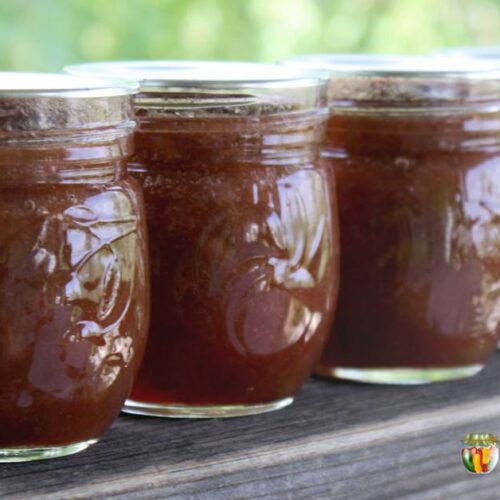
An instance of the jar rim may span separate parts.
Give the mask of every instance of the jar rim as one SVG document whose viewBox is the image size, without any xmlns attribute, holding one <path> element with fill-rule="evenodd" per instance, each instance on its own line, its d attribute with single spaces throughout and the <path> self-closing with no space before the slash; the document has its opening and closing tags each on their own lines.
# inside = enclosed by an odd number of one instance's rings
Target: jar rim
<svg viewBox="0 0 500 500">
<path fill-rule="evenodd" d="M 401 55 L 397 54 L 386 55 L 382 54 L 327 54 L 314 54 L 297 56 L 280 62 L 286 66 L 319 69 L 329 72 L 330 78 L 337 76 L 380 77 L 414 78 L 463 80 L 477 80 L 500 81 L 500 67 L 489 61 L 480 59 L 467 60 L 467 65 L 463 64 L 463 59 L 446 57 L 446 54 L 436 53 L 433 57 Z"/>
<path fill-rule="evenodd" d="M 140 90 L 133 101 L 137 114 L 142 111 L 190 115 L 211 115 L 230 114 L 244 116 L 282 115 L 299 111 L 315 111 L 327 108 L 327 85 L 330 77 L 326 71 L 297 68 L 289 68 L 278 64 L 243 62 L 184 61 L 117 61 L 113 62 L 93 63 L 66 67 L 64 71 L 80 76 L 137 79 Z"/>
<path fill-rule="evenodd" d="M 497 68 L 500 58 L 500 47 L 496 46 L 463 46 L 461 47 L 451 47 L 439 49 L 432 51 L 430 55 L 436 57 L 442 57 L 465 58 L 468 64 L 471 59 L 483 60 L 494 61 L 497 63 Z"/>
<path fill-rule="evenodd" d="M 304 68 L 289 68 L 278 64 L 268 63 L 225 61 L 195 61 L 156 60 L 144 61 L 118 61 L 91 63 L 66 66 L 63 71 L 73 75 L 93 77 L 124 78 L 138 81 L 142 92 L 164 92 L 174 88 L 187 89 L 194 88 L 204 90 L 234 90 L 250 88 L 269 89 L 315 89 L 324 85 L 328 80 L 329 76 L 327 72 L 318 69 Z"/>
<path fill-rule="evenodd" d="M 489 113 L 498 111 L 500 107 L 500 66 L 489 61 L 471 60 L 465 64 L 463 59 L 457 58 L 369 54 L 313 54 L 282 61 L 283 65 L 292 66 L 320 68 L 329 71 L 328 98 L 330 108 L 351 113 L 404 114 L 412 113 L 421 115 L 436 114 Z"/>
<path fill-rule="evenodd" d="M 112 80 L 101 78 L 78 77 L 74 75 L 51 73 L 13 72 L 0 72 L 0 99 L 17 98 L 55 97 L 60 98 L 95 98 L 133 95 L 139 89 L 137 84 L 134 80 L 118 79 Z"/>
</svg>

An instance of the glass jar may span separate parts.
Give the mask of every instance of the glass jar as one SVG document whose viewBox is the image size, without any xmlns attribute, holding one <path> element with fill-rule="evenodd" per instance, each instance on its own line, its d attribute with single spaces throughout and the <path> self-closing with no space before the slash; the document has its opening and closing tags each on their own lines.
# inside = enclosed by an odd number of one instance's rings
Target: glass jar
<svg viewBox="0 0 500 500">
<path fill-rule="evenodd" d="M 500 74 L 489 71 L 489 65 L 455 65 L 450 61 L 416 58 L 332 55 L 306 57 L 291 63 L 329 69 L 331 75 L 329 93 L 331 112 L 323 155 L 335 172 L 337 182 L 341 239 L 341 281 L 338 309 L 332 333 L 317 370 L 320 375 L 366 382 L 416 384 L 471 376 L 480 370 L 494 350 L 500 315 Z"/>
<path fill-rule="evenodd" d="M 492 70 L 500 70 L 500 49 L 497 47 L 479 46 L 481 47 L 457 47 L 438 50 L 433 53 L 433 56 L 442 60 L 451 58 L 455 59 L 458 63 L 463 64 L 466 68 L 471 60 L 480 60 L 483 64 L 488 63 Z M 500 349 L 500 329 L 499 331 L 497 349 Z"/>
<path fill-rule="evenodd" d="M 133 129 L 131 98 L 135 86 L 72 77 L 65 75 L 2 73 L 0 79 L 0 462 L 24 461 L 62 456 L 82 450 L 98 439 L 118 415 L 129 392 L 145 347 L 149 290 L 145 241 L 145 222 L 141 195 L 137 183 L 127 177 L 125 159 L 130 154 Z"/>
<path fill-rule="evenodd" d="M 137 117 L 136 152 L 129 167 L 143 187 L 151 236 L 152 312 L 150 339 L 140 374 L 124 410 L 131 413 L 179 417 L 225 417 L 259 413 L 285 407 L 306 379 L 319 356 L 331 324 L 336 299 L 338 236 L 328 191 L 330 180 L 318 157 L 327 115 L 325 79 L 312 72 L 298 72 L 271 65 L 220 63 L 137 62 L 82 65 L 68 70 L 81 74 L 123 75 L 141 80 L 141 90 L 134 102 Z"/>
</svg>

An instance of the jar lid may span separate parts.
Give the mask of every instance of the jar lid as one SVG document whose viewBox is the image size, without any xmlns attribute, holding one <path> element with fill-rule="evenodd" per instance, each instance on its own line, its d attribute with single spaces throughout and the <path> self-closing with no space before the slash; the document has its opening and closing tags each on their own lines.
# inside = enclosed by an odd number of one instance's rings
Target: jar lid
<svg viewBox="0 0 500 500">
<path fill-rule="evenodd" d="M 191 106 L 197 109 L 210 109 L 214 112 L 218 112 L 222 109 L 227 113 L 232 111 L 239 114 L 272 114 L 295 110 L 295 111 L 326 107 L 326 91 L 329 75 L 325 71 L 307 68 L 291 68 L 276 64 L 243 62 L 181 61 L 123 61 L 83 64 L 66 67 L 65 71 L 71 74 L 81 76 L 134 79 L 139 82 L 140 92 L 144 94 L 162 96 L 163 102 L 156 101 L 156 105 L 173 109 L 180 106 L 184 109 Z M 144 97 L 139 97 L 135 102 L 144 104 Z"/>
<path fill-rule="evenodd" d="M 500 69 L 489 61 L 471 60 L 466 63 L 461 59 L 447 57 L 391 56 L 371 54 L 317 54 L 297 57 L 281 62 L 288 66 L 314 68 L 326 70 L 330 73 L 329 92 L 330 106 L 355 109 L 359 104 L 368 103 L 375 108 L 393 108 L 397 111 L 413 108 L 414 111 L 425 112 L 439 108 L 445 112 L 458 111 L 469 104 L 475 104 L 483 102 L 500 101 Z"/>
<path fill-rule="evenodd" d="M 118 77 L 136 80 L 140 83 L 140 91 L 164 91 L 173 87 L 205 89 L 237 89 L 250 87 L 275 88 L 298 88 L 317 87 L 323 85 L 328 76 L 324 71 L 298 68 L 289 68 L 275 64 L 260 63 L 202 61 L 119 61 L 115 62 L 92 63 L 68 66 L 64 70 L 70 74 L 93 77 L 102 76 L 111 78 Z"/>
<path fill-rule="evenodd" d="M 435 50 L 431 54 L 432 56 L 441 57 L 463 57 L 472 59 L 489 60 L 500 59 L 500 47 L 490 46 L 469 47 L 454 47 Z"/>
<path fill-rule="evenodd" d="M 123 95 L 131 95 L 137 91 L 138 85 L 134 81 L 116 80 L 112 82 L 106 79 L 90 78 L 85 78 L 62 74 L 38 73 L 8 72 L 0 72 L 0 98 L 17 97 L 35 97 L 40 96 L 51 97 L 107 97 Z"/>
<path fill-rule="evenodd" d="M 32 73 L 0 72 L 0 133 L 29 132 L 39 130 L 90 129 L 121 126 L 131 129 L 133 115 L 130 96 L 137 92 L 137 83 L 130 81 L 78 77 L 64 74 Z"/>
<path fill-rule="evenodd" d="M 495 66 L 485 61 L 472 61 L 466 64 L 456 58 L 442 57 L 431 57 L 392 55 L 364 54 L 314 54 L 296 57 L 282 62 L 287 65 L 322 69 L 329 72 L 330 76 L 339 75 L 352 75 L 419 78 L 423 77 L 440 79 L 446 77 L 452 78 L 500 80 L 500 72 L 495 71 Z"/>
</svg>

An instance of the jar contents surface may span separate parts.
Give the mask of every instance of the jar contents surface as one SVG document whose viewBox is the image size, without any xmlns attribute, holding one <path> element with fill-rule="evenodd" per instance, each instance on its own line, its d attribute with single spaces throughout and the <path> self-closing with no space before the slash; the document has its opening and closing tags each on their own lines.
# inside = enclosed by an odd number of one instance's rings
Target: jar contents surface
<svg viewBox="0 0 500 500">
<path fill-rule="evenodd" d="M 2 172 L 0 181 L 0 448 L 53 447 L 96 439 L 112 424 L 130 390 L 146 342 L 148 287 L 145 254 L 145 229 L 140 192 L 135 182 L 123 179 L 101 184 L 73 183 L 34 183 L 31 176 L 6 182 Z M 56 163 L 50 171 L 59 171 Z"/>
<path fill-rule="evenodd" d="M 131 396 L 132 401 L 163 404 L 202 405 L 239 405 L 267 403 L 291 396 L 298 390 L 316 362 L 328 334 L 336 298 L 338 233 L 332 219 L 326 170 L 317 164 L 317 158 L 297 161 L 292 149 L 288 159 L 266 163 L 260 156 L 266 136 L 265 132 L 250 140 L 238 129 L 241 121 L 208 117 L 180 123 L 179 132 L 174 121 L 145 122 L 136 135 L 137 152 L 130 168 L 143 186 L 151 238 L 152 312 L 150 339 L 141 368 Z M 196 131 L 183 129 L 192 125 Z"/>
<path fill-rule="evenodd" d="M 328 145 L 325 149 L 325 156 L 337 178 L 341 240 L 341 281 L 338 309 L 333 329 L 318 370 L 321 374 L 332 367 L 369 368 L 420 368 L 483 365 L 495 348 L 500 312 L 500 155 L 493 129 L 488 134 L 488 118 L 462 112 L 429 116 L 349 114 L 340 112 L 330 118 Z"/>
</svg>

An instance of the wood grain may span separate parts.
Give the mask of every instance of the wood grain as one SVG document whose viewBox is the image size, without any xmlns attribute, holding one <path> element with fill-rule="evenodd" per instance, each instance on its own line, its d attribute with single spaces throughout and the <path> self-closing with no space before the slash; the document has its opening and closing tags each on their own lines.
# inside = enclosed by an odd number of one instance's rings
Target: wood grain
<svg viewBox="0 0 500 500">
<path fill-rule="evenodd" d="M 469 432 L 492 432 L 500 435 L 500 354 L 496 354 L 482 374 L 468 380 L 414 387 L 377 386 L 310 380 L 290 408 L 264 415 L 224 420 L 165 420 L 122 415 L 99 444 L 85 452 L 67 458 L 27 464 L 0 465 L 0 497 L 5 498 L 173 498 L 177 499 L 292 498 L 448 498 L 453 495 L 472 494 L 479 498 L 500 498 L 500 467 L 489 475 L 477 477 L 466 472 L 459 460 L 460 437 Z"/>
</svg>

